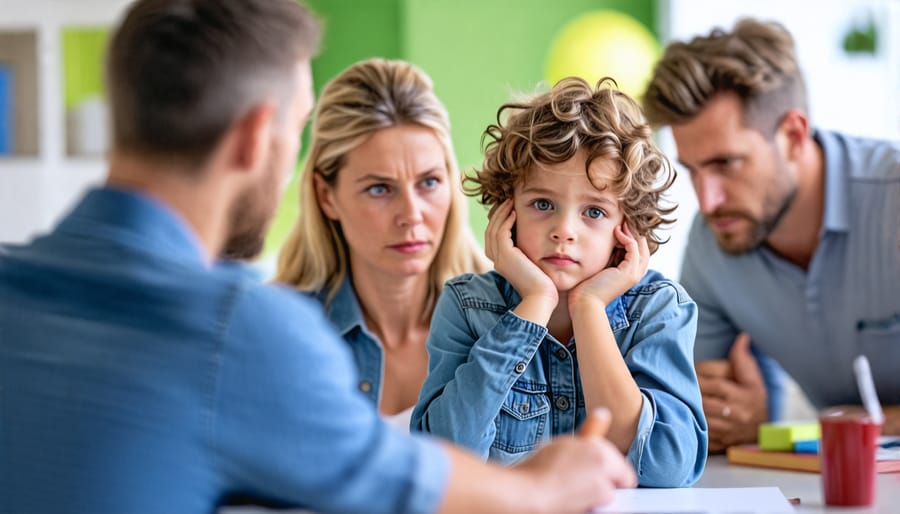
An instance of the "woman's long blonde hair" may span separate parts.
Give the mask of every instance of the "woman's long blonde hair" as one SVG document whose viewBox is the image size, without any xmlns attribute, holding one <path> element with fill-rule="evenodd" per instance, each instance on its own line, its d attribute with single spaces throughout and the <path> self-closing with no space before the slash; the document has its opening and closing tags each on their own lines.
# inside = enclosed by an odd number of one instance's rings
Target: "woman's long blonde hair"
<svg viewBox="0 0 900 514">
<path fill-rule="evenodd" d="M 275 280 L 308 292 L 326 291 L 326 302 L 332 300 L 349 272 L 348 248 L 339 224 L 325 216 L 318 204 L 314 184 L 314 174 L 318 174 L 328 183 L 333 186 L 347 154 L 360 145 L 376 131 L 405 124 L 412 124 L 432 129 L 443 147 L 451 188 L 451 204 L 443 238 L 429 272 L 429 288 L 422 314 L 424 321 L 430 318 L 444 282 L 451 277 L 467 272 L 481 272 L 487 268 L 483 253 L 474 238 L 468 223 L 466 200 L 461 188 L 461 177 L 451 142 L 449 117 L 446 109 L 434 93 L 432 81 L 421 69 L 405 61 L 370 59 L 352 65 L 328 83 L 323 90 L 313 122 L 311 147 L 301 172 L 299 219 L 280 252 Z"/>
</svg>

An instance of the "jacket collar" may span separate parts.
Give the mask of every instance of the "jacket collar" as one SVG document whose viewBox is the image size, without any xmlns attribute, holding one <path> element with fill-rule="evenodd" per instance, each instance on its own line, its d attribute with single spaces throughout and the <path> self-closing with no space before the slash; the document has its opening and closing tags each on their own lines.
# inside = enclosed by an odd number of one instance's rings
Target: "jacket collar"
<svg viewBox="0 0 900 514">
<path fill-rule="evenodd" d="M 193 262 L 206 267 L 205 253 L 197 236 L 184 220 L 165 204 L 137 191 L 106 187 L 90 190 L 77 206 L 57 227 L 57 232 L 93 239 L 113 239 L 117 243 L 175 260 Z"/>
<path fill-rule="evenodd" d="M 365 328 L 365 324 L 363 314 L 358 299 L 352 286 L 351 280 L 348 275 L 343 281 L 336 295 L 331 302 L 326 308 L 326 315 L 334 327 L 335 327 L 343 337 L 356 327 Z"/>
</svg>

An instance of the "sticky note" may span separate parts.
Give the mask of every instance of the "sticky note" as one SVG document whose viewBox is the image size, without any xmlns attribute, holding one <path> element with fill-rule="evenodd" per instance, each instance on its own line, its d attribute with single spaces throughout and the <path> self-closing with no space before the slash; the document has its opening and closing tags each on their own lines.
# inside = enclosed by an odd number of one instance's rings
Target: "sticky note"
<svg viewBox="0 0 900 514">
<path fill-rule="evenodd" d="M 793 450 L 796 453 L 807 453 L 814 454 L 818 453 L 819 441 L 817 440 L 801 440 L 796 442 L 795 440 Z"/>
<path fill-rule="evenodd" d="M 758 435 L 760 449 L 768 451 L 793 451 L 795 441 L 814 440 L 820 438 L 820 428 L 818 422 L 778 422 L 776 423 L 765 423 L 760 425 Z"/>
</svg>

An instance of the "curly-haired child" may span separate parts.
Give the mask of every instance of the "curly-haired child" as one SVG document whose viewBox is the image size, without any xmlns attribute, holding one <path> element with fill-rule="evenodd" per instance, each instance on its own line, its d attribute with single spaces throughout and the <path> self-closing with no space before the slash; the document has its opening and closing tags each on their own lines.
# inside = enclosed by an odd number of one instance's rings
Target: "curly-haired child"
<svg viewBox="0 0 900 514">
<path fill-rule="evenodd" d="M 675 208 L 661 206 L 661 196 L 674 180 L 674 170 L 652 140 L 652 132 L 636 102 L 615 88 L 611 80 L 602 80 L 594 87 L 580 78 L 567 78 L 528 101 L 501 106 L 497 123 L 487 127 L 484 166 L 468 179 L 468 191 L 491 209 L 485 236 L 485 253 L 494 263 L 495 272 L 462 275 L 448 281 L 435 309 L 428 340 L 429 370 L 412 417 L 411 428 L 442 436 L 491 459 L 506 463 L 516 462 L 554 435 L 575 431 L 590 410 L 606 407 L 613 414 L 608 437 L 631 460 L 642 486 L 675 487 L 692 485 L 703 471 L 707 450 L 707 428 L 692 357 L 698 309 L 680 285 L 647 268 L 650 256 L 663 241 L 656 232 Z"/>
</svg>

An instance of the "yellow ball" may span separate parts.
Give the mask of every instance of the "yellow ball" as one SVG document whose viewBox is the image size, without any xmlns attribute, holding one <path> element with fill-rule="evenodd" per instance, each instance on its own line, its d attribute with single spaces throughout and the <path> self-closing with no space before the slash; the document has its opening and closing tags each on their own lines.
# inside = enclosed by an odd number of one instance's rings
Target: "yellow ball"
<svg viewBox="0 0 900 514">
<path fill-rule="evenodd" d="M 568 76 L 579 76 L 594 84 L 601 78 L 607 76 L 614 78 L 622 91 L 636 98 L 642 94 L 650 78 L 654 66 L 660 55 L 660 49 L 657 39 L 645 26 L 630 16 L 620 12 L 607 10 L 589 12 L 578 17 L 563 27 L 551 46 L 547 61 L 545 78 L 551 85 Z"/>
</svg>

